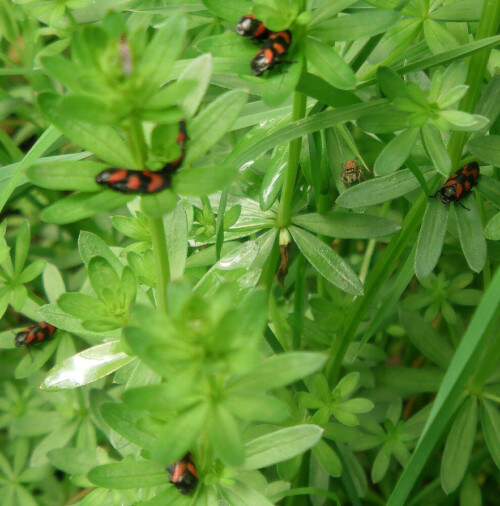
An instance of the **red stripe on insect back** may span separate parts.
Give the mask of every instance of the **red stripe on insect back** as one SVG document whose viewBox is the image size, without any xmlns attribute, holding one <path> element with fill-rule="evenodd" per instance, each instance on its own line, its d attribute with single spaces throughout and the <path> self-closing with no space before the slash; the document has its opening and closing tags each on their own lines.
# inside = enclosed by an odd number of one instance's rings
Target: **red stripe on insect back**
<svg viewBox="0 0 500 506">
<path fill-rule="evenodd" d="M 36 323 L 21 331 L 16 334 L 14 341 L 15 346 L 17 347 L 25 345 L 26 346 L 30 346 L 43 341 L 47 339 L 53 335 L 57 329 L 53 326 L 45 322 L 39 322 L 41 323 Z"/>
<path fill-rule="evenodd" d="M 125 179 L 128 175 L 128 171 L 124 169 L 118 169 L 109 176 L 108 181 L 110 183 L 116 183 Z"/>
</svg>

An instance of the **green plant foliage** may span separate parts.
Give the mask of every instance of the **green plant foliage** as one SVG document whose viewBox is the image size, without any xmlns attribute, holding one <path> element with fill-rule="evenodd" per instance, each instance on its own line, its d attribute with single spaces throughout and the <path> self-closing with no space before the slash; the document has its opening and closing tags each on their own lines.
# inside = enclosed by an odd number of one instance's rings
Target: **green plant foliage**
<svg viewBox="0 0 500 506">
<path fill-rule="evenodd" d="M 500 6 L 497 0 L 417 1 L 377 0 L 214 0 L 165 2 L 158 0 L 0 0 L 0 382 L 0 502 L 8 506 L 162 506 L 166 505 L 297 506 L 331 504 L 496 505 L 500 459 L 500 247 L 500 79 L 498 73 Z M 478 178 L 458 170 L 474 161 L 480 166 Z M 269 67 L 257 77 L 256 64 Z"/>
</svg>

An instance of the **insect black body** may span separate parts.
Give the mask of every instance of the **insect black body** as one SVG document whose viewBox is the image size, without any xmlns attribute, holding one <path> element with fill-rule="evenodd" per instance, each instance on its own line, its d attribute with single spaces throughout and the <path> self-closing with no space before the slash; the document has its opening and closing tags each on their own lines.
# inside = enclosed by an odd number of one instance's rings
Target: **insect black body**
<svg viewBox="0 0 500 506">
<path fill-rule="evenodd" d="M 285 30 L 278 32 L 272 32 L 267 40 L 251 61 L 251 69 L 254 75 L 260 76 L 267 70 L 271 69 L 278 63 L 279 63 L 289 48 L 292 40 L 292 36 L 290 30 Z"/>
<path fill-rule="evenodd" d="M 265 27 L 264 23 L 257 19 L 255 17 L 253 14 L 248 14 L 241 18 L 236 26 L 236 32 L 238 35 L 248 37 L 256 41 L 262 41 L 268 38 L 272 32 Z"/>
<path fill-rule="evenodd" d="M 473 187 L 477 184 L 479 176 L 479 166 L 477 162 L 471 162 L 461 168 L 450 177 L 444 184 L 441 189 L 431 197 L 435 197 L 439 192 L 440 194 L 441 203 L 448 204 L 451 202 L 456 202 L 466 197 L 471 191 Z M 467 209 L 461 202 L 457 202 L 463 207 Z"/>
<path fill-rule="evenodd" d="M 21 331 L 16 334 L 14 341 L 15 347 L 25 346 L 29 347 L 46 340 L 52 336 L 57 329 L 53 326 L 45 322 L 39 322 L 41 323 L 36 323 Z"/>
<path fill-rule="evenodd" d="M 185 457 L 167 467 L 170 482 L 178 489 L 181 494 L 185 495 L 189 495 L 193 493 L 197 485 L 198 481 L 197 473 L 192 455 L 189 452 Z"/>
<path fill-rule="evenodd" d="M 96 176 L 96 182 L 101 185 L 107 186 L 112 189 L 122 193 L 145 194 L 150 194 L 157 193 L 171 186 L 172 178 L 173 173 L 180 167 L 184 158 L 187 135 L 184 121 L 179 122 L 179 131 L 176 142 L 180 146 L 181 152 L 178 158 L 168 163 L 159 171 L 149 171 L 145 170 L 141 171 L 118 168 L 114 168 L 106 169 Z"/>
</svg>

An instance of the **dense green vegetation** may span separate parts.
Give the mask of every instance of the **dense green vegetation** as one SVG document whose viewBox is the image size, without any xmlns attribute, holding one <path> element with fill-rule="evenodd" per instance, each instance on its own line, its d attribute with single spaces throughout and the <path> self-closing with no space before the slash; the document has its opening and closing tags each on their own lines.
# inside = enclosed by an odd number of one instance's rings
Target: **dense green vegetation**
<svg viewBox="0 0 500 506">
<path fill-rule="evenodd" d="M 3 316 L 0 331 L 0 503 L 7 506 L 302 505 L 497 505 L 500 482 L 500 74 L 499 0 L 0 0 L 0 312 Z M 272 33 L 255 40 L 235 34 L 236 23 L 250 12 Z M 450 185 L 454 202 L 444 203 L 443 183 L 462 167 L 466 167 Z M 183 473 L 197 473 L 198 487 L 175 487 Z M 258 50 L 272 67 L 253 76 Z M 48 326 L 18 332 L 42 321 Z"/>
</svg>

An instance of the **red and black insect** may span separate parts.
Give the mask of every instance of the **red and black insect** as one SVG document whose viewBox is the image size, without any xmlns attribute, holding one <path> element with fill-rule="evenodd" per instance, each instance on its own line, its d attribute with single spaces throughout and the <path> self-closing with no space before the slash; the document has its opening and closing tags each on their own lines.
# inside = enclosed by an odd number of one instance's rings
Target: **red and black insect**
<svg viewBox="0 0 500 506">
<path fill-rule="evenodd" d="M 53 326 L 45 322 L 39 322 L 41 323 L 36 323 L 21 331 L 16 334 L 14 341 L 15 346 L 18 347 L 25 345 L 25 346 L 29 347 L 46 340 L 52 336 L 57 329 Z"/>
<path fill-rule="evenodd" d="M 236 26 L 236 32 L 238 35 L 248 37 L 256 41 L 263 41 L 269 37 L 272 32 L 266 28 L 263 22 L 255 18 L 254 14 L 247 14 L 241 18 Z"/>
<path fill-rule="evenodd" d="M 159 171 L 151 171 L 145 170 L 141 171 L 118 168 L 114 168 L 106 169 L 97 175 L 95 180 L 98 184 L 106 186 L 116 191 L 124 193 L 145 194 L 150 194 L 157 193 L 171 186 L 172 179 L 172 175 L 181 165 L 184 158 L 187 135 L 184 121 L 179 122 L 179 132 L 177 138 L 177 143 L 182 151 L 178 158 L 168 163 Z"/>
<path fill-rule="evenodd" d="M 181 494 L 188 495 L 193 494 L 198 482 L 198 478 L 196 469 L 192 455 L 189 452 L 186 456 L 167 467 L 170 482 L 176 487 Z"/>
<path fill-rule="evenodd" d="M 272 68 L 279 63 L 286 63 L 285 61 L 281 60 L 290 46 L 292 40 L 292 36 L 290 30 L 286 30 L 278 32 L 274 32 L 270 34 L 268 39 L 252 60 L 250 65 L 253 75 L 260 76 L 267 70 Z"/>
<path fill-rule="evenodd" d="M 436 197 L 437 193 L 440 193 L 441 202 L 448 204 L 451 202 L 458 202 L 463 207 L 468 210 L 470 210 L 458 201 L 464 198 L 471 192 L 473 187 L 477 184 L 479 176 L 479 166 L 477 162 L 471 162 L 461 168 L 449 178 L 438 192 L 435 193 L 432 197 Z"/>
</svg>

